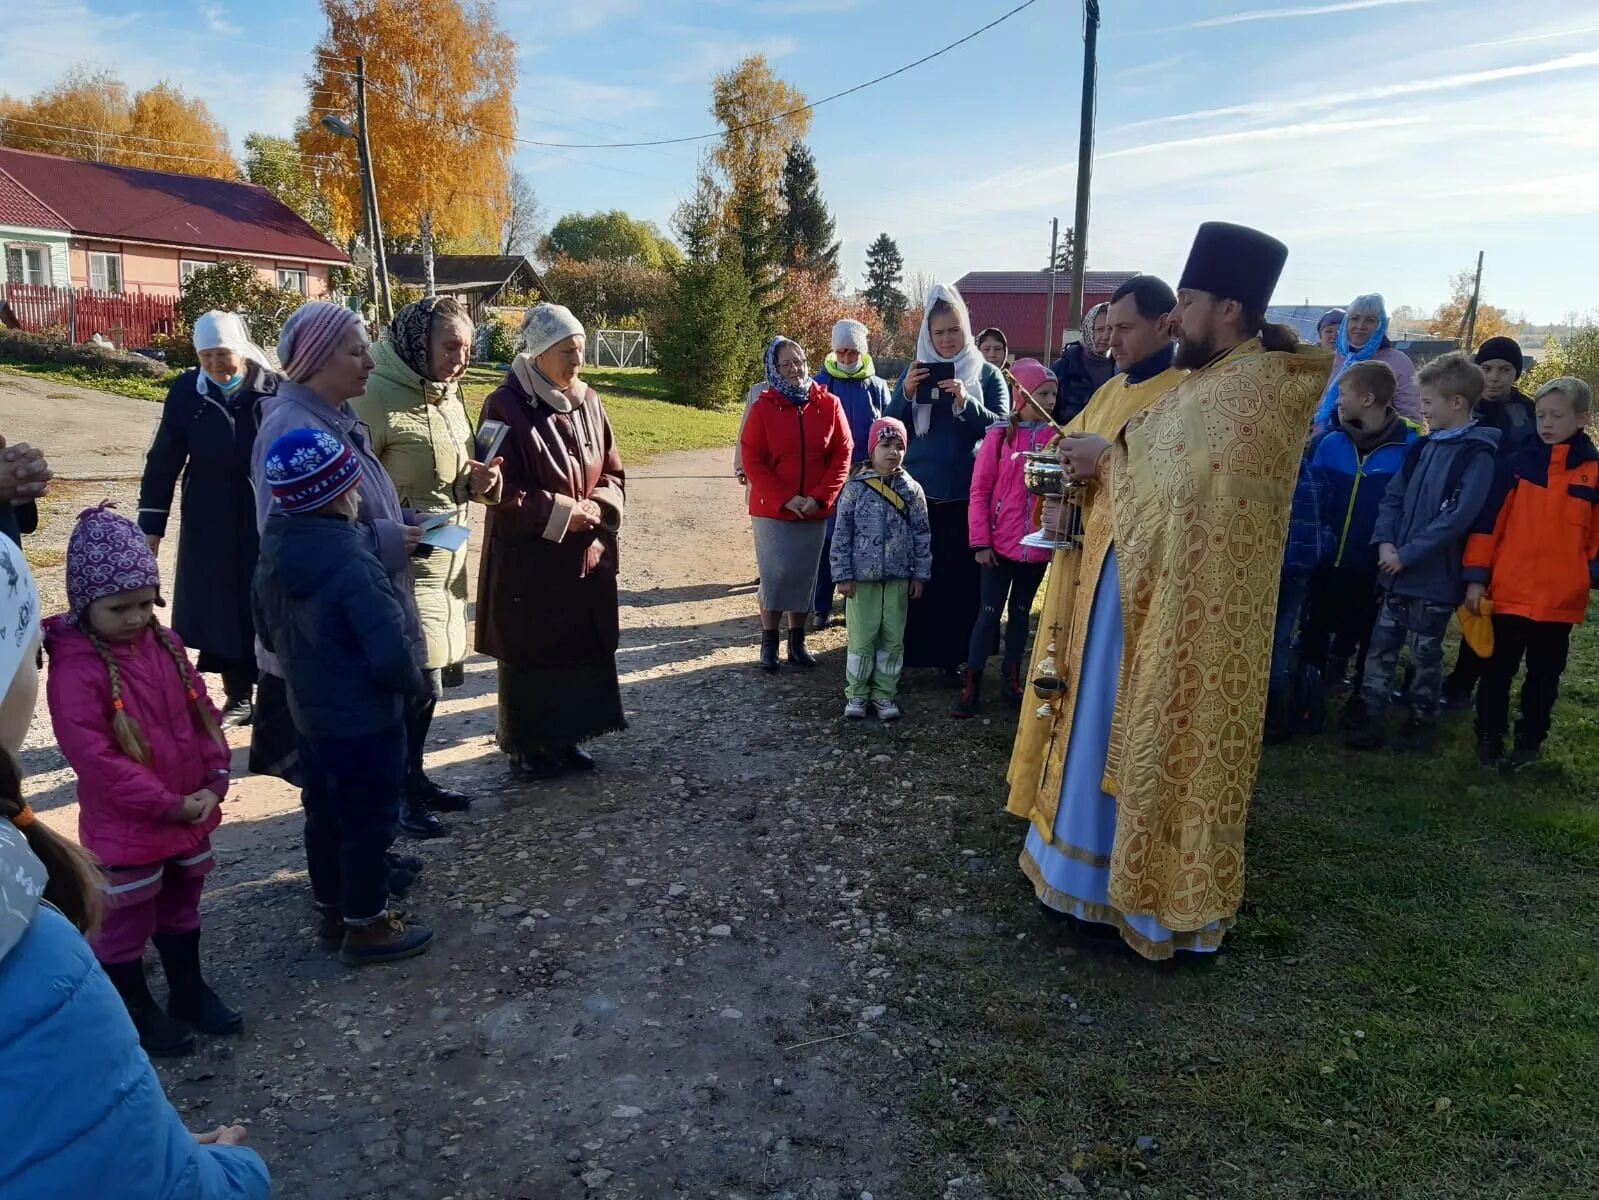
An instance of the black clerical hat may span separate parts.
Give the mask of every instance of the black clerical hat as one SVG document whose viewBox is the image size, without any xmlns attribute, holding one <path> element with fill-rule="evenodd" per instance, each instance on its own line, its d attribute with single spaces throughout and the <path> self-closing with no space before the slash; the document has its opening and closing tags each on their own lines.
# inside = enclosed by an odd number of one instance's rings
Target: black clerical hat
<svg viewBox="0 0 1599 1200">
<path fill-rule="evenodd" d="M 1225 222 L 1205 222 L 1199 228 L 1177 288 L 1205 291 L 1225 299 L 1236 299 L 1250 312 L 1264 312 L 1285 264 L 1288 250 L 1282 242 L 1255 229 Z"/>
</svg>

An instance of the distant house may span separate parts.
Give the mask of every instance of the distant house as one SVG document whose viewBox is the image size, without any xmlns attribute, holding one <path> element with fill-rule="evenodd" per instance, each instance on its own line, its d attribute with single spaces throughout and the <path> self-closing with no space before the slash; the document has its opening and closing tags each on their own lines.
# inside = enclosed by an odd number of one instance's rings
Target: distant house
<svg viewBox="0 0 1599 1200">
<path fill-rule="evenodd" d="M 0 240 L 4 245 L 4 282 L 158 297 L 177 297 L 183 282 L 199 268 L 230 260 L 251 263 L 264 280 L 317 299 L 327 295 L 329 269 L 349 264 L 349 257 L 263 188 L 246 183 L 98 163 L 0 147 Z"/>
<path fill-rule="evenodd" d="M 1017 357 L 1039 356 L 1044 352 L 1044 339 L 1050 281 L 1049 271 L 976 271 L 961 277 L 955 285 L 969 308 L 974 333 L 993 325 L 1005 333 L 1012 351 Z M 1075 335 L 1078 325 L 1071 321 L 1070 306 L 1071 275 L 1059 272 L 1055 277 L 1056 296 L 1051 344 L 1057 355 L 1067 339 L 1068 329 Z M 1098 303 L 1108 301 L 1116 289 L 1139 271 L 1085 271 L 1084 292 L 1084 311 Z"/>
<path fill-rule="evenodd" d="M 543 281 L 529 259 L 518 256 L 469 255 L 436 255 L 434 259 L 435 290 L 437 294 L 455 297 L 468 307 L 475 322 L 479 319 L 484 307 L 498 303 L 504 294 L 526 292 L 546 293 Z M 422 255 L 395 254 L 386 257 L 391 280 L 416 287 L 426 286 Z"/>
</svg>

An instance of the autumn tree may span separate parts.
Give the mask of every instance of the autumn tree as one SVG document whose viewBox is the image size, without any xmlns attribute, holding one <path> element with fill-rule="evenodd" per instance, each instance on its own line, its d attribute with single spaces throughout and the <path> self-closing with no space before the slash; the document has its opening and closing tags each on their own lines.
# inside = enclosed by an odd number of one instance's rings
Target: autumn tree
<svg viewBox="0 0 1599 1200">
<path fill-rule="evenodd" d="M 499 203 L 500 253 L 505 256 L 531 257 L 539 247 L 544 231 L 545 212 L 530 181 L 522 171 L 511 168 L 505 192 Z"/>
<path fill-rule="evenodd" d="M 244 173 L 247 181 L 262 187 L 325 236 L 333 236 L 333 222 L 328 198 L 318 185 L 315 174 L 308 170 L 294 139 L 252 132 L 244 138 L 245 151 Z"/>
<path fill-rule="evenodd" d="M 550 297 L 570 309 L 589 328 L 657 328 L 657 319 L 674 285 L 670 269 L 636 263 L 613 261 L 584 262 L 561 256 L 543 271 L 543 278 Z"/>
<path fill-rule="evenodd" d="M 1539 359 L 1518 383 L 1519 390 L 1530 397 L 1542 385 L 1559 376 L 1575 376 L 1587 382 L 1594 391 L 1599 392 L 1599 325 L 1589 324 L 1571 329 L 1565 336 L 1550 336 Z"/>
<path fill-rule="evenodd" d="M 835 238 L 835 223 L 822 197 L 814 156 L 804 142 L 796 142 L 789 149 L 785 158 L 779 187 L 782 213 L 780 227 L 782 249 L 788 264 L 816 274 L 830 284 L 836 276 L 840 244 Z"/>
<path fill-rule="evenodd" d="M 799 111 L 807 103 L 804 94 L 776 76 L 762 54 L 750 55 L 713 80 L 711 113 L 724 131 L 713 158 L 729 185 L 735 189 L 742 182 L 757 184 L 775 205 L 781 173 L 788 149 L 808 134 L 811 122 L 810 111 Z"/>
<path fill-rule="evenodd" d="M 1440 338 L 1459 338 L 1464 336 L 1466 314 L 1471 302 L 1476 272 L 1468 268 L 1456 274 L 1451 281 L 1451 296 L 1434 314 L 1431 324 L 1433 336 Z M 1516 336 L 1520 327 L 1509 318 L 1504 309 L 1483 303 L 1479 299 L 1474 328 L 1474 337 L 1476 344 L 1495 336 Z"/>
<path fill-rule="evenodd" d="M 865 300 L 876 310 L 886 327 L 893 329 L 908 306 L 907 296 L 899 289 L 904 267 L 903 258 L 896 242 L 884 231 L 867 248 Z"/>
<path fill-rule="evenodd" d="M 796 270 L 786 281 L 787 304 L 784 315 L 784 332 L 807 350 L 812 359 L 819 362 L 831 345 L 831 331 L 838 321 L 847 318 L 858 320 L 867 326 L 869 344 L 880 353 L 883 347 L 884 322 L 876 310 L 863 299 L 852 299 L 842 296 L 824 278 L 813 272 Z"/>
<path fill-rule="evenodd" d="M 632 264 L 654 268 L 671 267 L 681 260 L 681 253 L 652 221 L 634 219 L 621 210 L 588 214 L 568 214 L 555 223 L 544 243 L 544 253 L 549 260 L 565 257 L 581 262 L 611 262 Z"/>
<path fill-rule="evenodd" d="M 321 124 L 321 113 L 338 113 L 355 120 L 355 56 L 366 55 L 368 133 L 384 231 L 417 238 L 423 258 L 427 292 L 434 292 L 434 255 L 441 238 L 486 245 L 498 245 L 515 128 L 513 96 L 518 64 L 516 44 L 501 30 L 492 0 L 321 0 L 328 27 L 317 46 L 316 67 L 309 79 L 309 119 L 301 124 L 296 138 L 303 154 L 322 156 L 334 227 L 341 238 L 349 238 L 362 224 L 361 185 L 354 147 Z"/>
<path fill-rule="evenodd" d="M 239 168 L 230 151 L 227 135 L 203 103 L 164 81 L 133 95 L 114 73 L 78 68 L 26 102 L 9 101 L 0 112 L 0 144 L 96 162 L 231 179 L 239 177 Z"/>
</svg>

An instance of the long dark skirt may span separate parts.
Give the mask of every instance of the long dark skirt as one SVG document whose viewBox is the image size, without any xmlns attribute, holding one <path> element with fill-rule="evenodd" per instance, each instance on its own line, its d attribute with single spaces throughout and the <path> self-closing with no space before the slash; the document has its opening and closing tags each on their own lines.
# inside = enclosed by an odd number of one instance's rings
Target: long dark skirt
<svg viewBox="0 0 1599 1200">
<path fill-rule="evenodd" d="M 302 784 L 298 752 L 298 739 L 289 707 L 286 683 L 281 677 L 262 672 L 259 679 L 256 696 L 248 767 L 252 773 L 277 777 L 295 786 Z"/>
<path fill-rule="evenodd" d="M 954 669 L 967 659 L 967 648 L 980 603 L 980 570 L 969 544 L 966 500 L 929 501 L 933 564 L 931 578 L 921 599 L 910 602 L 905 639 L 905 666 Z"/>
<path fill-rule="evenodd" d="M 608 653 L 581 664 L 568 666 L 520 667 L 502 661 L 498 665 L 498 704 L 497 743 L 504 752 L 516 758 L 557 755 L 587 739 L 626 728 L 614 655 Z"/>
</svg>

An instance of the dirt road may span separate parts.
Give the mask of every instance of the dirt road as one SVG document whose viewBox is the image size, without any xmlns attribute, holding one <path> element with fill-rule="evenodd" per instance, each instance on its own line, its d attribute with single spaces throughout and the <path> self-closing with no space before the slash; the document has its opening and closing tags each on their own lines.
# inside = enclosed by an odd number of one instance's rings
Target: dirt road
<svg viewBox="0 0 1599 1200">
<path fill-rule="evenodd" d="M 913 800 L 894 780 L 895 730 L 845 731 L 837 715 L 842 631 L 818 638 L 827 655 L 817 676 L 767 678 L 754 671 L 753 557 L 726 451 L 675 454 L 629 473 L 629 518 L 623 537 L 623 690 L 630 730 L 594 744 L 602 769 L 594 778 L 533 787 L 512 782 L 493 746 L 493 663 L 471 660 L 466 685 L 443 702 L 427 757 L 434 777 L 479 798 L 448 840 L 418 846 L 429 867 L 407 907 L 440 934 L 432 953 L 406 964 L 354 973 L 315 947 L 295 794 L 281 783 L 243 775 L 245 736 L 234 736 L 236 777 L 205 902 L 206 958 L 216 987 L 248 1014 L 243 1039 L 206 1041 L 196 1057 L 160 1067 L 171 1096 L 195 1127 L 242 1119 L 271 1165 L 280 1195 L 322 1200 L 362 1197 L 470 1198 L 615 1196 L 842 1197 L 902 1195 L 899 1108 L 881 1088 L 916 1059 L 881 1024 L 895 971 L 887 951 L 905 914 L 871 910 L 856 814 L 821 803 L 818 782 L 887 792 L 892 808 Z M 41 442 L 67 484 L 33 547 L 60 546 L 74 510 L 105 487 L 72 483 L 74 474 L 133 475 L 157 409 L 134 401 L 63 395 L 0 375 L 5 432 Z M 75 828 L 72 781 L 41 712 L 24 755 L 33 806 L 57 829 Z M 39 567 L 46 594 L 59 596 L 59 567 Z"/>
</svg>

